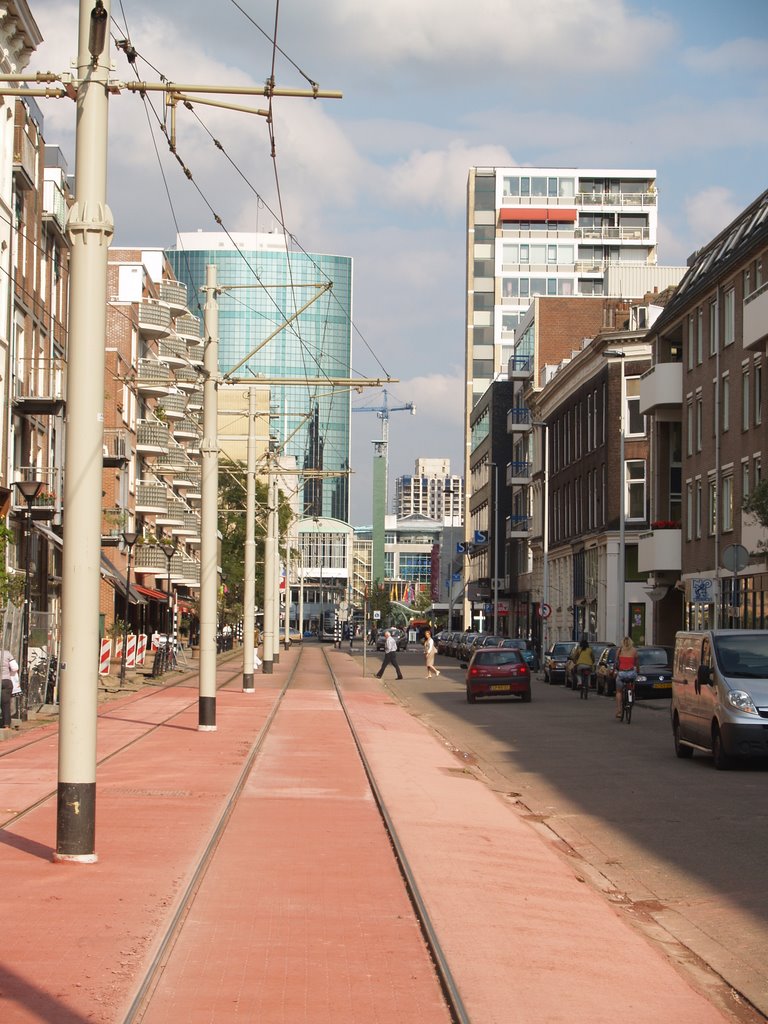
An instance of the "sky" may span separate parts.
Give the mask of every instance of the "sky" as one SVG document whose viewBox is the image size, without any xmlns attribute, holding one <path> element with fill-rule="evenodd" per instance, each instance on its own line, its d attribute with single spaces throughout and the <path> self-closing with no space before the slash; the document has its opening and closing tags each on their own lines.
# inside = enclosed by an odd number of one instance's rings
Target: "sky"
<svg viewBox="0 0 768 1024">
<path fill-rule="evenodd" d="M 396 476 L 413 472 L 416 457 L 449 457 L 454 471 L 463 472 L 463 401 L 467 176 L 470 166 L 639 167 L 658 171 L 659 263 L 680 266 L 768 187 L 768 3 L 764 0 L 671 0 L 656 4 L 611 0 L 335 0 L 281 0 L 276 12 L 274 0 L 165 0 L 111 0 L 114 38 L 129 37 L 138 54 L 142 80 L 261 86 L 272 72 L 274 24 L 279 48 L 274 65 L 277 86 L 342 91 L 343 99 L 276 98 L 273 108 L 274 160 L 265 117 L 200 106 L 177 114 L 177 153 L 193 177 L 188 179 L 140 97 L 123 91 L 110 102 L 108 200 L 115 216 L 115 245 L 170 246 L 179 231 L 216 230 L 216 215 L 229 231 L 271 230 L 280 209 L 287 229 L 306 251 L 352 256 L 354 261 L 353 374 L 368 378 L 389 375 L 388 405 L 416 404 L 416 414 L 393 412 L 389 421 L 390 494 Z M 30 67 L 66 73 L 77 51 L 77 0 L 28 0 L 44 39 Z M 372 441 L 381 436 L 382 421 L 373 412 L 352 413 L 351 522 L 371 524 Z M 70 100 L 41 100 L 47 142 L 60 145 L 74 170 L 75 107 Z M 367 389 L 353 397 L 353 406 L 382 406 L 382 391 Z M 116 79 L 135 78 L 122 52 L 112 49 Z M 237 101 L 263 108 L 264 99 Z"/>
</svg>

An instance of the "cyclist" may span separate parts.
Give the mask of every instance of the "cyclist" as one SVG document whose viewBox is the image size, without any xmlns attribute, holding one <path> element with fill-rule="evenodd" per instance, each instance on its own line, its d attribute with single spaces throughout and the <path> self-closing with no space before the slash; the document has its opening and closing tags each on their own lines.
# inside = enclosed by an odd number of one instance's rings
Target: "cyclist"
<svg viewBox="0 0 768 1024">
<path fill-rule="evenodd" d="M 588 696 L 591 675 L 595 664 L 594 654 L 590 645 L 586 637 L 583 637 L 580 644 L 580 648 L 575 663 L 575 669 L 581 692 L 581 696 L 585 698 Z"/>
<path fill-rule="evenodd" d="M 616 660 L 616 688 L 615 692 L 616 702 L 616 719 L 622 719 L 622 692 L 626 683 L 634 683 L 637 677 L 638 659 L 638 653 L 630 636 L 625 636 L 619 649 Z"/>
</svg>

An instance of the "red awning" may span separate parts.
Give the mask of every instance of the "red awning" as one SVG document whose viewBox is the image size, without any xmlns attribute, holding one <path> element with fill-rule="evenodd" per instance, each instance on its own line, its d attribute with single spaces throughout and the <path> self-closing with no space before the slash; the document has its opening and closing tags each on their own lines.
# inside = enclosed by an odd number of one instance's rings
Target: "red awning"
<svg viewBox="0 0 768 1024">
<path fill-rule="evenodd" d="M 164 592 L 149 588 L 136 584 L 132 584 L 133 589 L 152 600 L 161 601 L 167 604 L 168 595 Z"/>
<path fill-rule="evenodd" d="M 567 209 L 555 207 L 549 208 L 511 207 L 505 207 L 500 210 L 500 218 L 501 222 L 520 221 L 535 221 L 540 222 L 544 221 L 559 222 L 576 222 L 578 212 L 574 209 Z"/>
</svg>

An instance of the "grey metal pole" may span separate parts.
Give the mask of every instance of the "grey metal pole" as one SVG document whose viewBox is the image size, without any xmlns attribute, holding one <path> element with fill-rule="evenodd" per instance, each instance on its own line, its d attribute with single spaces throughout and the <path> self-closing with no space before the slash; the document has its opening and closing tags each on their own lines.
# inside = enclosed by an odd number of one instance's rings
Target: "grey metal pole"
<svg viewBox="0 0 768 1024">
<path fill-rule="evenodd" d="M 95 846 L 96 763 L 103 424 L 108 249 L 114 230 L 112 214 L 106 203 L 110 0 L 95 8 L 92 0 L 80 0 L 77 68 L 76 175 L 75 202 L 68 212 L 67 227 L 71 247 L 67 416 L 62 583 L 62 618 L 56 859 L 91 864 L 97 860 Z"/>
<path fill-rule="evenodd" d="M 492 463 L 494 473 L 493 538 L 494 542 L 493 551 L 493 597 L 494 601 L 493 618 L 493 631 L 495 636 L 498 636 L 498 464 Z"/>
<path fill-rule="evenodd" d="M 627 634 L 626 619 L 626 571 L 625 567 L 626 551 L 625 531 L 626 501 L 625 433 L 625 364 L 622 358 L 621 365 L 620 443 L 620 479 L 619 534 L 618 572 L 618 592 L 617 597 L 619 604 L 618 616 L 619 630 L 618 643 L 623 643 L 623 637 Z"/>
<path fill-rule="evenodd" d="M 279 519 L 278 515 L 279 499 L 279 489 L 277 473 L 272 476 L 272 494 L 270 504 L 274 511 L 273 535 L 274 539 L 272 584 L 273 592 L 273 665 L 278 665 L 280 658 L 280 617 L 281 603 L 280 580 L 279 531 Z"/>
<path fill-rule="evenodd" d="M 257 454 L 256 447 L 257 396 L 255 386 L 249 389 L 246 489 L 246 525 L 244 555 L 243 635 L 243 691 L 250 693 L 255 692 L 254 681 L 254 655 L 255 607 L 255 560 L 256 556 L 255 533 L 256 477 Z"/>
<path fill-rule="evenodd" d="M 285 585 L 283 594 L 284 616 L 284 636 L 283 644 L 286 651 L 290 648 L 290 597 L 291 593 L 290 580 L 290 570 L 291 566 L 290 553 L 290 545 L 286 540 L 285 577 Z"/>
<path fill-rule="evenodd" d="M 123 543 L 127 546 L 128 550 L 126 573 L 125 606 L 125 615 L 123 635 L 123 645 L 120 675 L 120 686 L 124 687 L 127 662 L 127 652 L 129 629 L 128 617 L 129 617 L 132 551 L 138 537 L 138 533 L 131 531 L 127 531 L 122 534 Z"/>
<path fill-rule="evenodd" d="M 544 448 L 544 478 L 543 501 L 543 580 L 542 593 L 545 615 L 542 616 L 542 641 L 541 660 L 548 649 L 549 633 L 549 617 L 551 613 L 549 598 L 549 464 L 548 424 L 544 422 L 543 426 Z"/>
<path fill-rule="evenodd" d="M 218 444 L 217 427 L 218 405 L 218 302 L 217 267 L 209 264 L 206 269 L 204 316 L 204 336 L 203 437 L 201 448 L 201 551 L 199 711 L 198 728 L 202 731 L 214 731 L 216 727 L 216 627 L 218 582 L 217 569 Z"/>
<path fill-rule="evenodd" d="M 265 674 L 272 674 L 273 670 L 275 639 L 275 606 L 274 583 L 275 542 L 276 532 L 276 510 L 274 506 L 274 497 L 272 457 L 270 455 L 270 469 L 268 478 L 267 499 L 267 530 L 265 538 L 264 555 L 264 593 L 263 604 L 264 608 L 263 625 L 263 670 Z"/>
</svg>

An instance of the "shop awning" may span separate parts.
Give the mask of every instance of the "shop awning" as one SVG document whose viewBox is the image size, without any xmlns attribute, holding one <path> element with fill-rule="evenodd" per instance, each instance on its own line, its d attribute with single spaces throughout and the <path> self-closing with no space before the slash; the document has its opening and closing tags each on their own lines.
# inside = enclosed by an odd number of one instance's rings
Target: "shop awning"
<svg viewBox="0 0 768 1024">
<path fill-rule="evenodd" d="M 126 578 L 102 552 L 101 557 L 101 575 L 124 597 L 126 590 Z M 146 600 L 137 591 L 135 586 L 132 584 L 128 592 L 129 596 L 129 602 L 132 604 L 146 604 Z"/>
<path fill-rule="evenodd" d="M 167 603 L 168 595 L 161 591 L 135 584 L 134 589 L 139 593 L 145 596 L 151 600 Z"/>
<path fill-rule="evenodd" d="M 500 210 L 499 217 L 502 222 L 532 221 L 543 222 L 557 222 L 574 223 L 577 218 L 577 210 L 571 209 L 555 208 L 505 207 Z"/>
</svg>

